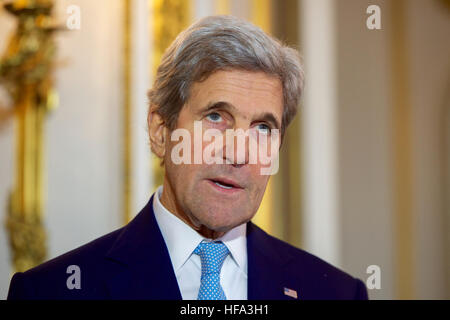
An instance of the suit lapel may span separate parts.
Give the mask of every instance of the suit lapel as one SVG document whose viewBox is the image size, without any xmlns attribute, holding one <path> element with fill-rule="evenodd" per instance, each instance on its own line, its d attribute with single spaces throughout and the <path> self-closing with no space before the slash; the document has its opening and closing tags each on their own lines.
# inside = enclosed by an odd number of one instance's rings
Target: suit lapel
<svg viewBox="0 0 450 320">
<path fill-rule="evenodd" d="M 105 270 L 105 277 L 106 287 L 112 299 L 147 299 L 178 300 L 182 299 L 166 245 L 158 226 L 153 211 L 153 195 L 148 203 L 136 217 L 124 228 L 105 257 L 108 266 Z"/>
</svg>

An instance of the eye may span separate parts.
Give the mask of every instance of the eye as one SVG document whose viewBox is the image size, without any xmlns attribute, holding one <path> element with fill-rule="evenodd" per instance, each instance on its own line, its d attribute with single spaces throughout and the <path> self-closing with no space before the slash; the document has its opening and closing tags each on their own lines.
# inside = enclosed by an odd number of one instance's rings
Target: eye
<svg viewBox="0 0 450 320">
<path fill-rule="evenodd" d="M 205 117 L 207 118 L 211 121 L 217 123 L 221 121 L 222 120 L 222 116 L 216 112 L 214 112 L 209 114 Z"/>
<path fill-rule="evenodd" d="M 263 134 L 267 135 L 270 134 L 271 129 L 267 124 L 261 123 L 256 126 L 258 131 Z"/>
</svg>

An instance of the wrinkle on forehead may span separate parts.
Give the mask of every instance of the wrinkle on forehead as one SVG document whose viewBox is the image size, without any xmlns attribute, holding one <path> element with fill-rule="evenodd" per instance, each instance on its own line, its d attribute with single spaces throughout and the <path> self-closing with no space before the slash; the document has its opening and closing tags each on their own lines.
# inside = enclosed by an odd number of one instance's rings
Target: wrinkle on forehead
<svg viewBox="0 0 450 320">
<path fill-rule="evenodd" d="M 219 99 L 222 96 L 227 96 L 233 100 L 239 97 L 239 102 L 251 106 L 262 102 L 273 107 L 269 110 L 264 111 L 274 111 L 275 106 L 283 106 L 282 83 L 277 77 L 266 74 L 262 72 L 255 72 L 236 70 L 230 71 L 217 71 L 205 80 L 194 84 L 191 89 L 191 95 L 189 102 L 200 99 L 203 100 L 207 98 L 213 99 L 215 98 Z M 193 105 L 192 108 L 199 108 L 204 107 L 199 105 Z M 228 101 L 234 105 L 238 105 L 237 101 Z M 243 114 L 247 120 L 248 116 Z M 260 108 L 259 104 L 255 106 Z"/>
</svg>

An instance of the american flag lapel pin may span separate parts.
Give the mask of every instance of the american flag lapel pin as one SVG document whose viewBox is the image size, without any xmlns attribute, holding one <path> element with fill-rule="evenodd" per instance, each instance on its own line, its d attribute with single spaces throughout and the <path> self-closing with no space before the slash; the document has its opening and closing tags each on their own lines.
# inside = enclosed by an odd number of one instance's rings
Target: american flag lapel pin
<svg viewBox="0 0 450 320">
<path fill-rule="evenodd" d="M 295 299 L 297 299 L 298 298 L 297 291 L 285 287 L 284 290 L 284 294 L 287 296 L 289 296 Z"/>
</svg>

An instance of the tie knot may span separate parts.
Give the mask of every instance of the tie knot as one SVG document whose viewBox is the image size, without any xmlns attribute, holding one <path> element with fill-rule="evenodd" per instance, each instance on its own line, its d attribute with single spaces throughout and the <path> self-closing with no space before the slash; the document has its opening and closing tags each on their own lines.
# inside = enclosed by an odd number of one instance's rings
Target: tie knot
<svg viewBox="0 0 450 320">
<path fill-rule="evenodd" d="M 213 273 L 220 273 L 223 263 L 225 259 L 229 253 L 229 251 L 225 244 L 221 241 L 217 242 L 202 241 L 197 247 L 194 251 L 194 253 L 200 256 L 202 267 L 202 275 Z"/>
</svg>

